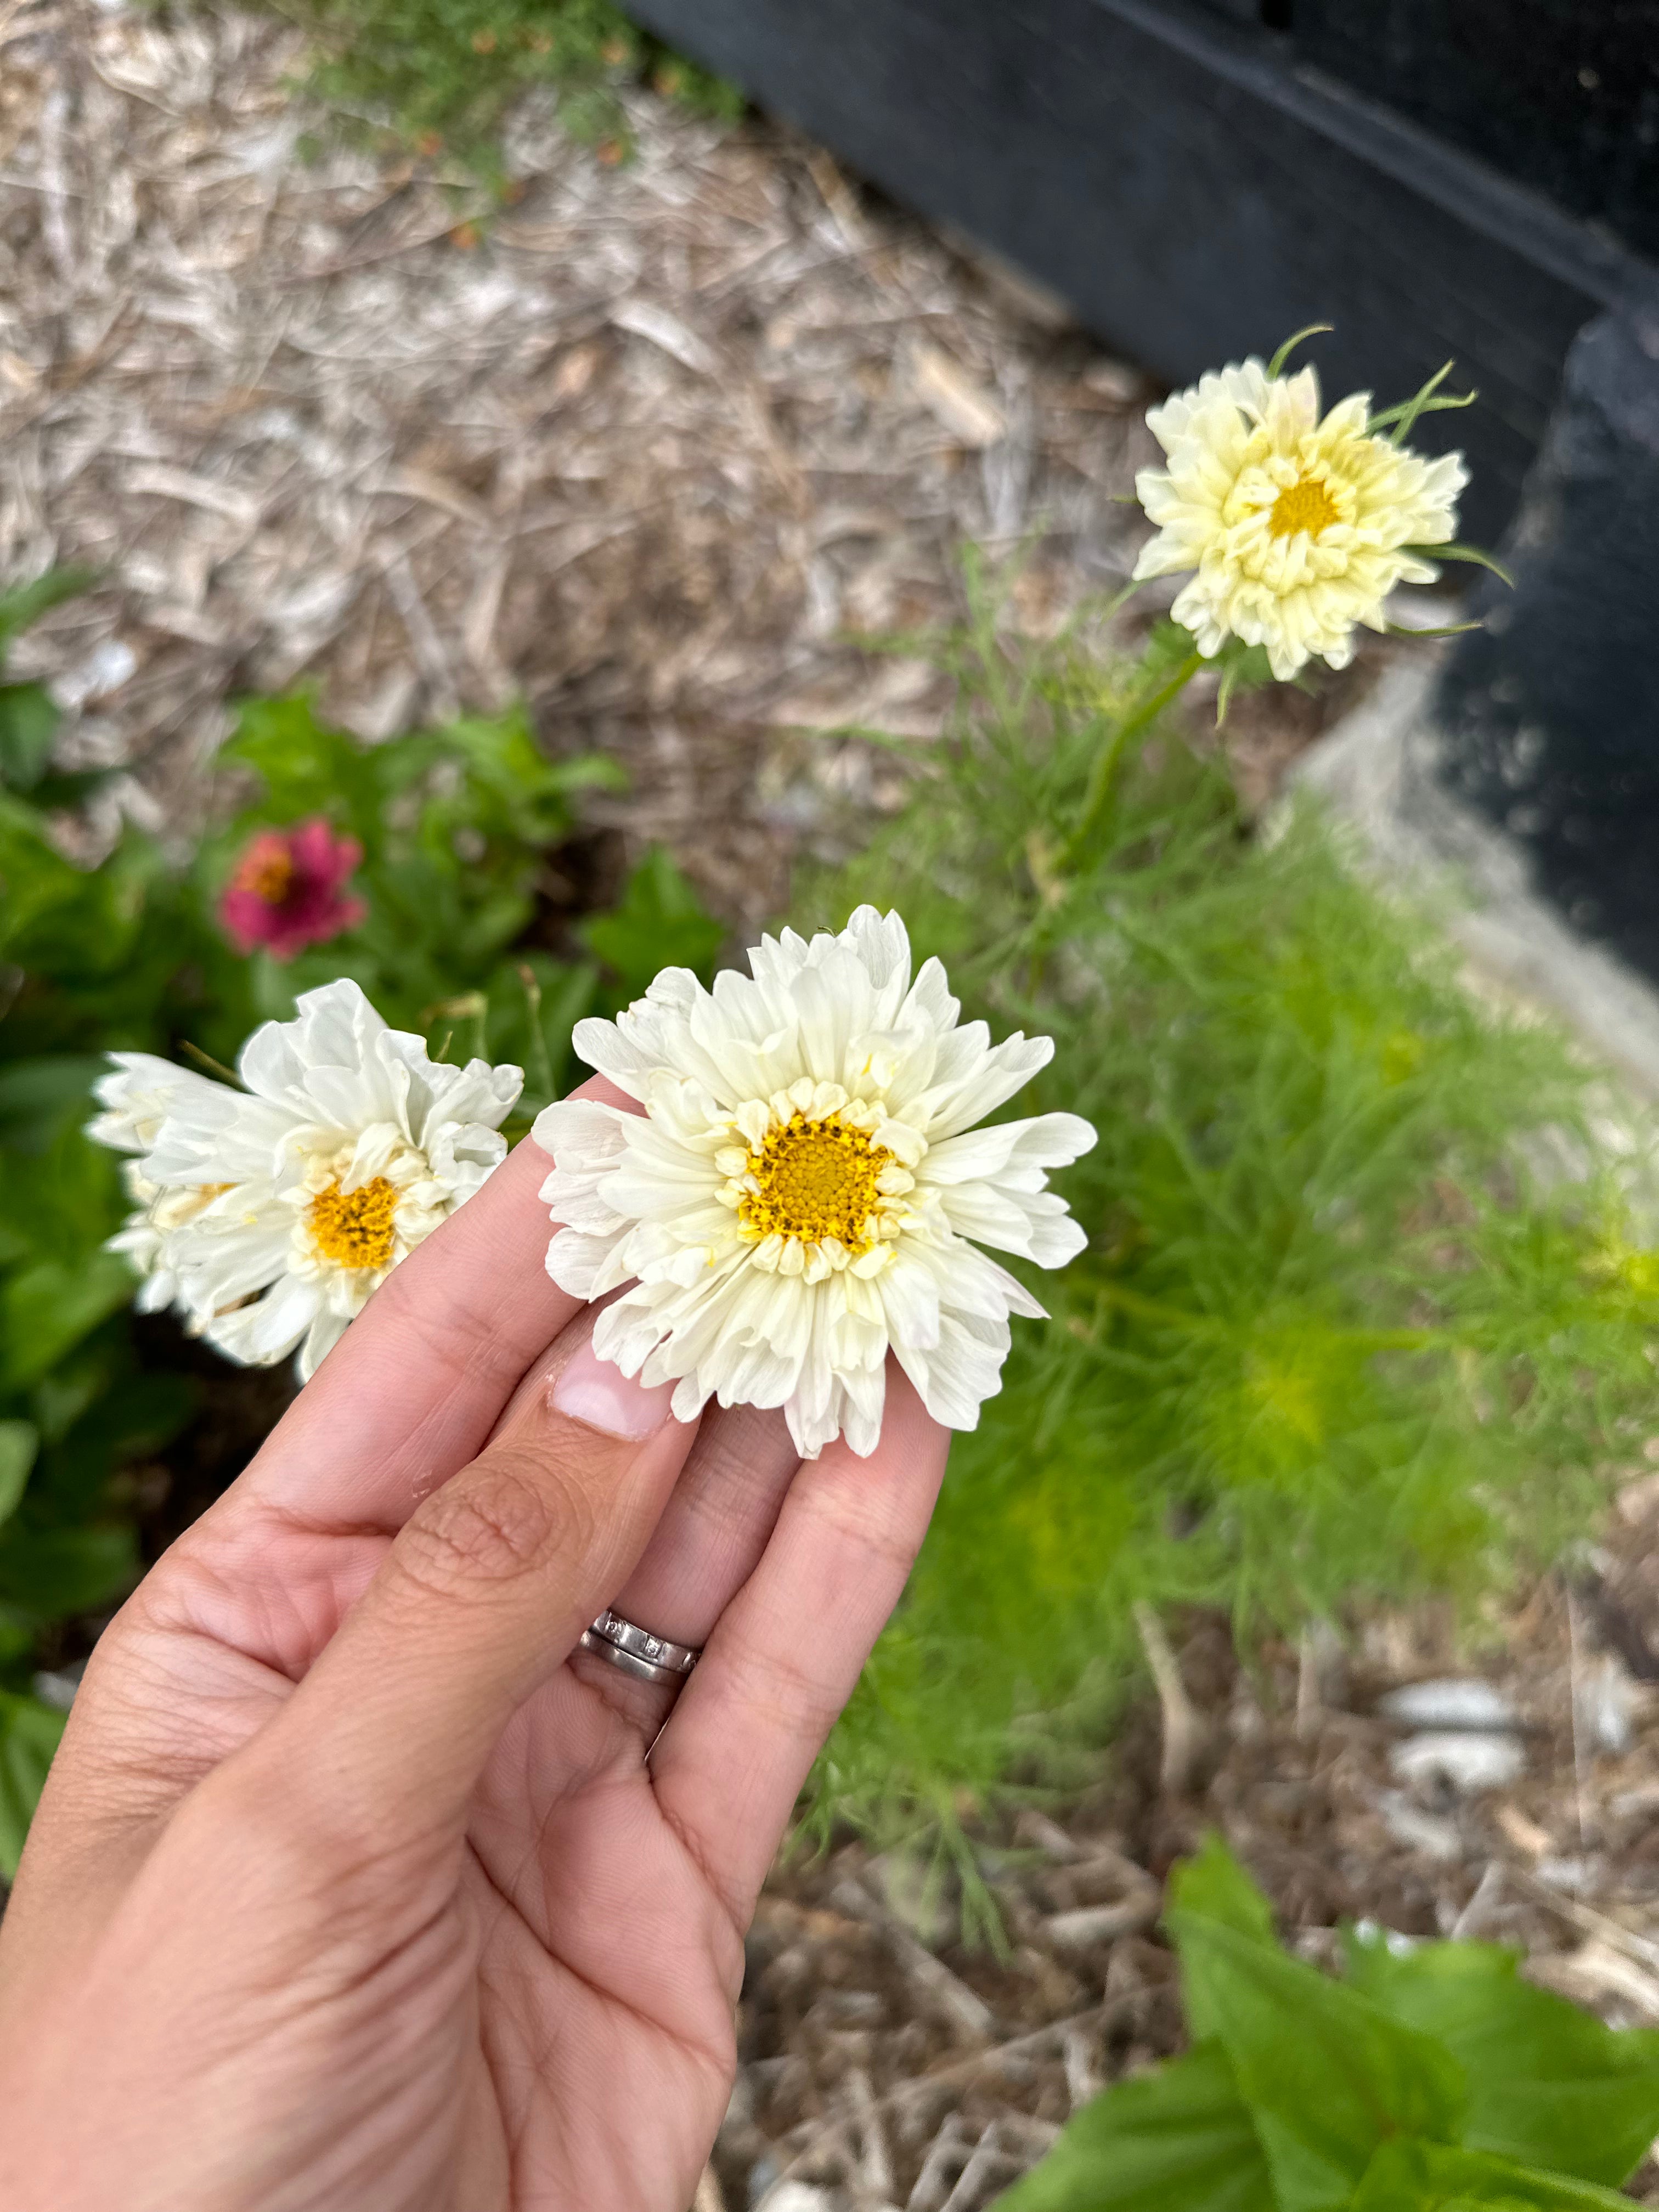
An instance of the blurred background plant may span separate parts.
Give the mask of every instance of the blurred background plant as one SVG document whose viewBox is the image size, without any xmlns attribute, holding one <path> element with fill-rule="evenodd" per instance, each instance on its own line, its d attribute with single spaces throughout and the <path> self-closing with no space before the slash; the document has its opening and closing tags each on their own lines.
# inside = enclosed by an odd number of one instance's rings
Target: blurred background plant
<svg viewBox="0 0 1659 2212">
<path fill-rule="evenodd" d="M 133 1320 L 130 1268 L 101 1247 L 127 1207 L 115 1158 L 82 1136 L 90 1087 L 109 1048 L 142 1049 L 228 1065 L 258 1022 L 289 1014 L 295 994 L 340 975 L 355 976 L 392 1023 L 422 1033 L 437 1058 L 482 1055 L 525 1066 L 526 1091 L 510 1135 L 578 1076 L 568 1051 L 574 1021 L 629 1002 L 665 963 L 708 969 L 723 934 L 666 854 L 647 853 L 609 911 L 585 916 L 586 896 L 564 873 L 582 792 L 617 783 L 612 764 L 592 757 L 550 763 L 519 711 L 364 745 L 321 720 L 307 696 L 245 702 L 222 758 L 225 793 L 217 827 L 182 856 L 128 823 L 95 868 L 67 859 L 54 836 L 54 816 L 88 796 L 97 777 L 54 775 L 48 766 L 58 710 L 40 684 L 0 684 L 0 1871 L 11 1869 L 62 1720 L 30 1687 L 79 1655 L 100 1614 L 131 1585 L 146 1553 L 234 1473 L 285 1401 L 283 1378 L 220 1368 L 166 1322 Z M 269 941 L 240 950 L 223 916 L 228 885 L 276 918 L 294 888 L 295 832 L 356 863 L 322 939 L 283 959 Z M 57 574 L 0 599 L 0 647 L 83 580 Z"/>
<path fill-rule="evenodd" d="M 1536 1018 L 1475 1000 L 1431 920 L 1401 910 L 1360 881 L 1311 807 L 1287 805 L 1270 836 L 1249 835 L 1223 761 L 1164 712 L 1146 715 L 1191 649 L 1186 632 L 1162 625 L 1137 662 L 1110 651 L 1085 622 L 1050 643 L 1011 639 L 988 581 L 970 577 L 972 619 L 936 647 L 959 682 L 950 741 L 918 750 L 915 799 L 864 854 L 806 890 L 811 917 L 837 923 L 862 899 L 904 912 L 919 956 L 940 954 L 969 1014 L 1055 1036 L 1058 1051 L 1018 1110 L 1073 1109 L 1097 1125 L 1100 1144 L 1062 1180 L 1091 1246 L 1059 1279 L 1030 1277 L 1055 1323 L 1018 1329 L 1001 1394 L 955 1447 L 942 1502 L 908 1593 L 817 1768 L 811 1822 L 821 1838 L 845 1820 L 958 1868 L 969 1919 L 986 1899 L 960 1825 L 974 1811 L 1078 1781 L 1143 1667 L 1143 1610 L 1197 1603 L 1230 1613 L 1242 1639 L 1342 1616 L 1355 1603 L 1449 1591 L 1468 1610 L 1591 1526 L 1613 1471 L 1637 1463 L 1652 1399 L 1659 1267 L 1645 1220 L 1646 1168 L 1595 1073 Z M 1237 657 L 1233 688 L 1266 678 L 1254 653 Z"/>
</svg>

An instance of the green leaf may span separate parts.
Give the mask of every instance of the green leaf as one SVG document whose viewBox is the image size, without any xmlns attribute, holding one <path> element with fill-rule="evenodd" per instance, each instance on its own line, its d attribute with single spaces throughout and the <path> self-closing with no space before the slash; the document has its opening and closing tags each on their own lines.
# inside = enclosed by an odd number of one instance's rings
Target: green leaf
<svg viewBox="0 0 1659 2212">
<path fill-rule="evenodd" d="M 137 1577 L 139 1562 L 131 1529 L 112 1523 L 94 1523 L 72 1528 L 35 1528 L 26 1525 L 27 1513 L 33 1509 L 32 1498 L 24 1517 L 15 1516 L 0 1528 L 0 1602 L 38 1623 L 99 1609 L 125 1592 Z"/>
<path fill-rule="evenodd" d="M 1396 624 L 1391 622 L 1384 623 L 1385 634 L 1398 637 L 1426 640 L 1445 639 L 1485 629 L 1484 622 L 1472 620 L 1454 624 L 1427 627 Z"/>
<path fill-rule="evenodd" d="M 9 1518 L 20 1502 L 39 1448 L 40 1437 L 35 1427 L 27 1421 L 15 1419 L 0 1420 L 0 1523 Z"/>
<path fill-rule="evenodd" d="M 69 566 L 52 569 L 31 582 L 0 594 L 0 661 L 10 641 L 54 606 L 86 591 L 96 581 L 94 572 L 86 568 Z"/>
<path fill-rule="evenodd" d="M 0 685 L 0 781 L 15 791 L 29 792 L 38 786 L 46 772 L 60 716 L 58 708 L 43 686 L 32 682 Z"/>
<path fill-rule="evenodd" d="M 221 750 L 221 759 L 253 768 L 265 786 L 264 805 L 238 820 L 239 839 L 259 819 L 284 823 L 314 815 L 337 820 L 343 808 L 350 828 L 372 854 L 381 834 L 382 799 L 392 748 L 367 748 L 349 734 L 319 721 L 310 694 L 298 692 L 276 698 L 239 702 L 237 728 Z"/>
<path fill-rule="evenodd" d="M 40 1153 L 57 1133 L 66 1112 L 72 1111 L 83 1117 L 92 1112 L 91 1085 L 107 1070 L 107 1062 L 99 1055 L 66 1054 L 32 1056 L 0 1069 L 0 1144 L 12 1150 Z"/>
<path fill-rule="evenodd" d="M 1318 324 L 1306 326 L 1285 340 L 1275 352 L 1267 364 L 1266 374 L 1270 380 L 1279 378 L 1291 353 L 1311 336 L 1331 332 L 1335 326 Z"/>
<path fill-rule="evenodd" d="M 1214 1829 L 1206 1833 L 1198 1852 L 1174 1867 L 1169 1881 L 1168 1899 L 1170 1909 L 1203 1916 L 1270 1946 L 1273 1942 L 1273 1914 L 1269 1901 Z"/>
<path fill-rule="evenodd" d="M 0 1873 L 8 1881 L 15 1877 L 29 1825 L 67 1718 L 34 1698 L 0 1690 Z"/>
<path fill-rule="evenodd" d="M 1509 570 L 1492 556 L 1480 549 L 1455 543 L 1407 545 L 1403 550 L 1431 562 L 1452 561 L 1480 566 L 1495 575 L 1511 589 L 1515 588 L 1515 579 Z"/>
<path fill-rule="evenodd" d="M 1572 2178 L 1479 2153 L 1420 2141 L 1396 2140 L 1381 2147 L 1350 2203 L 1349 2212 L 1475 2212 L 1475 2208 L 1492 2208 L 1492 2212 L 1629 2212 L 1630 2198 Z"/>
<path fill-rule="evenodd" d="M 1498 1947 L 1470 1942 L 1430 1943 L 1398 1952 L 1384 1933 L 1351 1932 L 1345 1942 L 1350 1984 L 1401 2022 L 1438 2039 L 1463 2066 L 1470 2099 L 1462 2140 L 1470 2147 L 1616 2188 L 1635 2169 L 1659 2130 L 1659 2033 L 1649 2030 L 1614 2031 L 1565 1999 L 1519 1978 L 1517 1954 Z"/>
<path fill-rule="evenodd" d="M 577 933 L 586 945 L 612 970 L 628 998 L 640 996 L 661 969 L 680 966 L 706 975 L 725 938 L 725 927 L 708 914 L 692 885 L 665 851 L 653 848 L 629 876 L 620 906 L 611 914 L 588 921 Z"/>
<path fill-rule="evenodd" d="M 1185 2056 L 1146 2075 L 1118 2084 L 1097 2097 L 1073 2118 L 1042 2162 L 998 2201 L 999 2212 L 1275 2212 L 1267 2166 L 1224 2051 L 1216 2044 L 1200 2044 Z"/>
<path fill-rule="evenodd" d="M 1216 1831 L 1207 1832 L 1197 1855 L 1177 1864 L 1170 1876 L 1167 1903 L 1170 1910 L 1191 1911 L 1231 1928 L 1243 1936 L 1272 1947 L 1274 1942 L 1272 1913 L 1268 1902 Z M 1205 1990 L 1182 1967 L 1182 1994 L 1189 2034 L 1199 2042 L 1219 2034 L 1222 2023 L 1209 2008 Z"/>
<path fill-rule="evenodd" d="M 1450 359 L 1424 384 L 1412 398 L 1376 413 L 1368 419 L 1365 433 L 1371 435 L 1392 424 L 1391 442 L 1399 447 L 1424 413 L 1459 410 L 1474 404 L 1479 395 L 1474 392 L 1462 395 L 1438 394 L 1437 388 L 1455 364 Z"/>
<path fill-rule="evenodd" d="M 1176 1910 L 1166 1916 L 1176 1944 L 1192 2012 L 1223 2041 L 1268 2160 L 1281 2212 L 1317 2212 L 1345 2203 L 1381 2142 L 1396 2133 L 1452 2142 L 1459 2137 L 1466 2094 L 1461 2068 L 1435 2041 L 1403 2026 L 1361 1996 L 1238 1929 L 1194 1911 Z"/>
<path fill-rule="evenodd" d="M 0 1389 L 15 1389 L 33 1382 L 110 1315 L 129 1302 L 137 1285 L 133 1271 L 121 1255 L 98 1251 L 77 1264 L 46 1260 L 17 1272 L 0 1285 Z"/>
</svg>

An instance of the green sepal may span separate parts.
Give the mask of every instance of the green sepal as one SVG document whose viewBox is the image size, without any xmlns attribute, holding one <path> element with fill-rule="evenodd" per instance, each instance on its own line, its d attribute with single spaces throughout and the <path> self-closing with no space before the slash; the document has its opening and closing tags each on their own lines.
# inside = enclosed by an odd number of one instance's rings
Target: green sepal
<svg viewBox="0 0 1659 2212">
<path fill-rule="evenodd" d="M 1400 447 L 1421 416 L 1428 412 L 1461 410 L 1473 404 L 1480 395 L 1474 392 L 1462 395 L 1439 394 L 1437 389 L 1455 364 L 1450 359 L 1430 378 L 1413 398 L 1370 416 L 1365 427 L 1367 434 L 1374 434 L 1391 425 L 1390 442 Z"/>
<path fill-rule="evenodd" d="M 1515 588 L 1515 577 L 1495 557 L 1480 549 L 1455 543 L 1440 544 L 1409 544 L 1401 550 L 1428 562 L 1453 561 L 1480 566 L 1495 575 L 1511 589 Z"/>
<path fill-rule="evenodd" d="M 1286 339 L 1275 352 L 1267 366 L 1266 374 L 1269 380 L 1277 379 L 1281 374 L 1286 362 L 1292 352 L 1307 339 L 1315 335 L 1332 332 L 1335 326 L 1322 324 L 1306 325 Z"/>
</svg>

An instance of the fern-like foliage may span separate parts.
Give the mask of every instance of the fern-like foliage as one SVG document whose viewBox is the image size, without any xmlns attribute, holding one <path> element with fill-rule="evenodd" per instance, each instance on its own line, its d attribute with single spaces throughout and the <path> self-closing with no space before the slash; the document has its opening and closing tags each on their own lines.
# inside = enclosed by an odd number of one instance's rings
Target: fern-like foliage
<svg viewBox="0 0 1659 2212">
<path fill-rule="evenodd" d="M 983 588 L 968 627 L 939 647 L 962 687 L 951 738 L 920 757 L 915 799 L 871 850 L 813 889 L 814 919 L 837 923 L 861 899 L 902 910 L 921 956 L 941 954 L 969 1013 L 1056 1037 L 1055 1060 L 1012 1111 L 1076 1110 L 1097 1125 L 1099 1146 L 1060 1181 L 1091 1241 L 1061 1278 L 1029 1277 L 1055 1319 L 1019 1325 L 1002 1393 L 954 1447 L 941 1508 L 906 1599 L 818 1768 L 812 1818 L 951 1838 L 959 1808 L 1012 1781 L 1053 1779 L 1099 1736 L 1135 1667 L 1134 1601 L 1225 1607 L 1243 1635 L 1342 1612 L 1350 1598 L 1489 1591 L 1586 1528 L 1653 1408 L 1659 1273 L 1636 1203 L 1647 1171 L 1628 1143 L 1607 1146 L 1601 1083 L 1547 1027 L 1472 996 L 1431 921 L 1395 909 L 1349 871 L 1331 828 L 1303 807 L 1267 842 L 1247 833 L 1224 769 L 1162 717 L 1121 739 L 1190 640 L 1158 635 L 1139 665 L 1112 658 L 1077 631 L 1055 644 L 1011 644 Z"/>
</svg>

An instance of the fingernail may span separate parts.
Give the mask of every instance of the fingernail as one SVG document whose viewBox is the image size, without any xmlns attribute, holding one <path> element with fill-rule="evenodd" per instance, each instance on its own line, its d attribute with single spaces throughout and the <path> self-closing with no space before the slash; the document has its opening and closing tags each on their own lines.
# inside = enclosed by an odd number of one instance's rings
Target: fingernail
<svg viewBox="0 0 1659 2212">
<path fill-rule="evenodd" d="M 555 1410 L 607 1434 L 629 1440 L 642 1440 L 660 1428 L 669 1417 L 673 1383 L 647 1388 L 623 1375 L 617 1366 L 596 1355 L 590 1339 L 579 1346 L 555 1379 L 550 1401 Z"/>
</svg>

